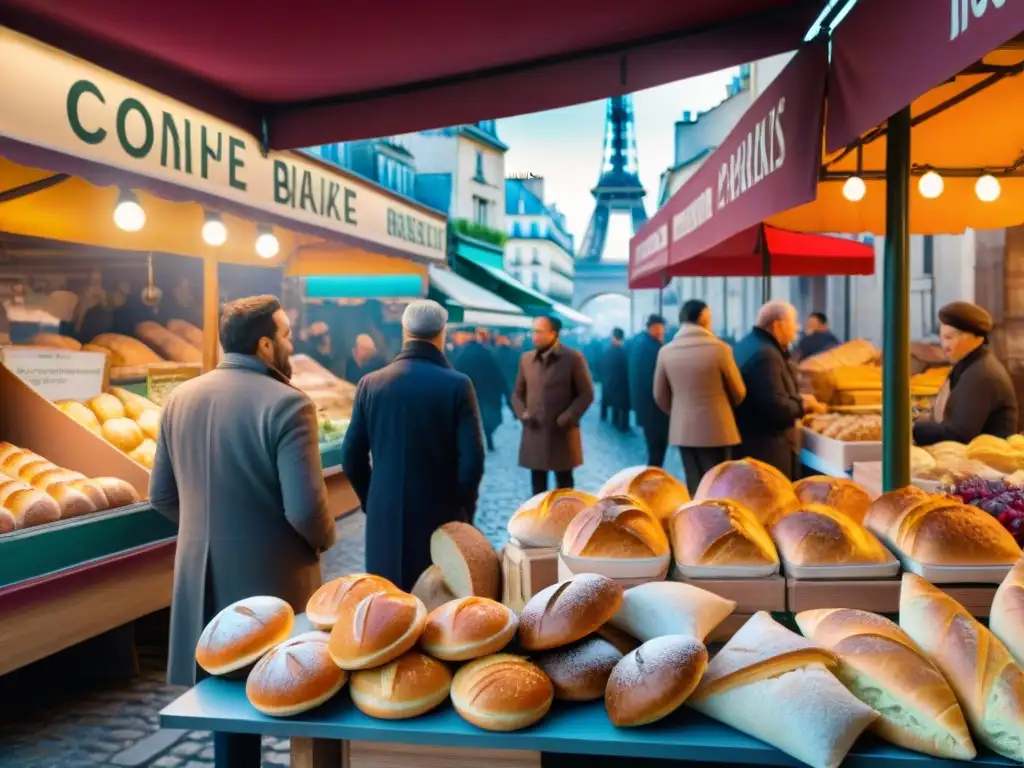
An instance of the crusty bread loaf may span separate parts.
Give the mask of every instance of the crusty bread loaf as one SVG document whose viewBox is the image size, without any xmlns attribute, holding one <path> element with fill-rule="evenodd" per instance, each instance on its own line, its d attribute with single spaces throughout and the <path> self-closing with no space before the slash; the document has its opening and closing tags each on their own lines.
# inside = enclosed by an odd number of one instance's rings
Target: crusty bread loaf
<svg viewBox="0 0 1024 768">
<path fill-rule="evenodd" d="M 859 523 L 863 523 L 866 514 L 872 502 L 871 496 L 863 487 L 849 479 L 819 475 L 805 478 L 794 483 L 794 491 L 802 504 L 822 504 L 836 509 Z"/>
<path fill-rule="evenodd" d="M 707 667 L 709 654 L 702 642 L 694 637 L 686 635 L 665 635 L 650 640 L 622 658 L 616 665 L 609 678 L 606 689 L 606 707 L 610 721 L 618 727 L 640 726 L 661 720 L 679 708 L 697 687 Z"/>
<path fill-rule="evenodd" d="M 158 438 L 161 419 L 161 411 L 154 409 L 146 409 L 139 414 L 136 422 L 144 436 L 156 441 Z"/>
<path fill-rule="evenodd" d="M 604 697 L 608 679 L 615 665 L 623 658 L 624 652 L 610 642 L 595 634 L 576 643 L 540 653 L 531 659 L 553 682 L 555 699 L 574 701 L 587 701 L 600 699 Z"/>
<path fill-rule="evenodd" d="M 30 346 L 73 351 L 78 351 L 82 349 L 82 344 L 72 337 L 63 335 L 50 333 L 38 333 L 30 337 L 26 345 Z"/>
<path fill-rule="evenodd" d="M 798 501 L 790 481 L 774 467 L 754 459 L 743 459 L 721 463 L 704 474 L 693 499 L 700 501 L 711 499 L 728 499 L 741 503 L 753 512 L 765 526 L 770 526 L 776 519 L 797 506 Z"/>
<path fill-rule="evenodd" d="M 455 710 L 467 721 L 485 730 L 506 732 L 518 730 L 532 725 L 542 719 L 550 709 L 554 695 L 553 685 L 546 675 L 535 665 L 520 657 L 507 654 L 496 654 L 471 661 L 456 672 L 451 686 L 451 697 Z"/>
<path fill-rule="evenodd" d="M 138 503 L 140 499 L 139 494 L 131 484 L 119 478 L 111 477 L 90 478 L 89 482 L 99 486 L 105 494 L 107 499 L 107 508 L 114 509 Z M 77 487 L 77 482 L 73 480 L 72 485 Z"/>
<path fill-rule="evenodd" d="M 412 595 L 396 591 L 372 592 L 357 603 L 345 601 L 344 609 L 332 629 L 329 648 L 332 658 L 340 668 L 352 671 L 382 666 L 414 647 L 423 630 L 427 614 L 422 602 Z"/>
<path fill-rule="evenodd" d="M 372 717 L 391 720 L 412 718 L 433 710 L 448 698 L 452 684 L 452 674 L 445 664 L 424 654 L 414 651 L 409 651 L 382 667 L 354 672 L 350 684 L 350 691 L 353 702 L 360 711 Z"/>
<path fill-rule="evenodd" d="M 882 563 L 895 561 L 887 549 L 866 529 L 854 520 L 830 507 L 819 504 L 807 504 L 779 519 L 771 528 L 771 534 L 781 557 L 790 564 L 798 566 L 819 566 Z"/>
<path fill-rule="evenodd" d="M 96 433 L 100 432 L 100 423 L 95 414 L 90 408 L 82 403 L 72 400 L 65 400 L 54 403 L 64 414 L 84 427 Z"/>
<path fill-rule="evenodd" d="M 796 620 L 801 631 L 808 639 L 834 652 L 840 661 L 836 674 L 852 693 L 882 715 L 871 727 L 880 737 L 905 748 L 947 759 L 970 760 L 977 755 L 965 719 L 954 693 L 941 673 L 895 623 L 876 614 L 850 609 L 818 609 L 797 613 Z"/>
<path fill-rule="evenodd" d="M 145 438 L 143 433 L 135 422 L 125 417 L 112 417 L 103 422 L 101 429 L 102 436 L 122 452 L 130 453 L 140 446 Z"/>
<path fill-rule="evenodd" d="M 431 565 L 421 574 L 410 592 L 422 601 L 428 613 L 453 600 L 457 599 L 445 582 L 443 572 L 439 566 Z"/>
<path fill-rule="evenodd" d="M 828 669 L 838 666 L 834 654 L 783 628 L 762 611 L 750 618 L 710 662 L 701 683 L 688 700 L 687 705 L 746 734 L 762 740 L 814 768 L 837 768 L 858 737 L 878 717 L 878 713 L 853 696 Z"/>
<path fill-rule="evenodd" d="M 199 639 L 195 654 L 196 661 L 202 669 L 212 675 L 223 675 L 243 669 L 255 663 L 272 648 L 289 638 L 294 625 L 294 611 L 288 603 L 276 597 L 264 596 L 255 596 L 238 601 L 221 610 L 204 629 Z"/>
<path fill-rule="evenodd" d="M 277 717 L 293 716 L 316 708 L 330 699 L 342 689 L 348 674 L 334 664 L 328 652 L 329 635 L 315 630 L 287 640 L 272 649 L 259 660 L 248 676 L 246 684 L 246 695 L 253 707 L 264 714 Z"/>
<path fill-rule="evenodd" d="M 566 527 L 579 512 L 597 502 L 597 498 L 587 493 L 572 489 L 557 489 L 536 495 L 522 505 L 509 520 L 507 527 L 509 535 L 524 547 L 556 547 L 561 543 Z"/>
<path fill-rule="evenodd" d="M 121 419 L 125 418 L 125 412 L 123 404 L 114 396 L 108 393 L 102 393 L 88 401 L 87 405 L 94 414 L 101 425 L 107 421 L 113 419 Z"/>
<path fill-rule="evenodd" d="M 595 574 L 582 574 L 560 583 L 552 585 L 535 594 L 524 607 L 519 620 L 519 642 L 525 650 L 532 651 L 547 650 L 572 643 L 594 632 L 614 616 L 622 604 L 623 596 L 622 588 L 611 579 Z"/>
<path fill-rule="evenodd" d="M 436 658 L 447 661 L 464 661 L 498 652 L 505 648 L 512 639 L 518 627 L 518 618 L 512 610 L 498 602 L 487 598 L 472 596 L 453 600 L 429 613 L 419 642 L 423 650 Z"/>
<path fill-rule="evenodd" d="M 485 536 L 473 526 L 463 522 L 450 522 L 441 526 L 432 533 L 430 541 L 431 562 L 442 569 L 447 586 L 458 597 L 479 596 L 500 600 L 501 584 L 501 565 L 499 557 Z"/>
<path fill-rule="evenodd" d="M 598 492 L 598 497 L 623 496 L 630 496 L 643 502 L 665 526 L 680 506 L 690 501 L 690 496 L 686 487 L 675 478 L 658 467 L 636 466 L 624 469 L 612 476 Z"/>
<path fill-rule="evenodd" d="M 127 366 L 148 365 L 163 362 L 162 358 L 141 341 L 125 335 L 111 334 L 99 334 L 91 340 L 91 344 L 111 349 L 123 362 L 122 364 Z"/>
<path fill-rule="evenodd" d="M 0 474 L 0 509 L 7 513 L 0 515 L 0 528 L 10 528 L 4 532 L 27 528 L 56 521 L 61 518 L 61 506 L 55 499 L 21 480 L 13 479 L 4 474 Z M 13 523 L 5 522 L 9 516 Z"/>
<path fill-rule="evenodd" d="M 992 633 L 1003 642 L 1018 664 L 1024 666 L 1024 557 L 1022 557 L 1009 572 L 997 590 L 991 608 L 989 619 L 989 627 Z"/>
<path fill-rule="evenodd" d="M 202 349 L 203 345 L 203 331 L 196 326 L 184 320 L 178 319 L 169 319 L 166 324 L 167 330 L 182 338 L 190 344 L 198 349 Z"/>
<path fill-rule="evenodd" d="M 159 412 L 161 408 L 147 398 L 124 389 L 115 387 L 110 389 L 109 392 L 120 400 L 124 406 L 125 412 L 128 418 L 138 421 L 143 413 L 152 410 Z"/>
<path fill-rule="evenodd" d="M 690 635 L 702 641 L 736 609 L 736 603 L 690 584 L 675 582 L 651 582 L 625 590 L 621 607 L 611 619 L 611 625 L 643 642 L 665 635 Z"/>
<path fill-rule="evenodd" d="M 167 360 L 184 363 L 202 363 L 201 347 L 197 348 L 181 337 L 170 331 L 154 321 L 143 321 L 136 326 L 135 331 L 137 337 L 149 346 L 157 351 Z"/>
<path fill-rule="evenodd" d="M 398 588 L 390 581 L 381 577 L 369 574 L 350 574 L 329 581 L 316 590 L 306 603 L 306 616 L 317 629 L 330 630 L 343 615 L 348 615 L 358 603 L 368 596 L 380 592 L 399 592 Z"/>
<path fill-rule="evenodd" d="M 976 740 L 995 752 L 1018 762 L 1024 762 L 1024 674 L 999 640 L 954 599 L 914 574 L 904 572 L 900 595 L 900 627 L 921 649 L 942 673 L 955 693 Z"/>
<path fill-rule="evenodd" d="M 574 557 L 602 559 L 625 559 L 661 557 L 669 553 L 669 544 L 661 523 L 642 502 L 623 496 L 614 496 L 601 499 L 595 504 L 580 512 L 566 528 L 561 549 L 562 553 Z"/>
<path fill-rule="evenodd" d="M 954 565 L 1012 565 L 1021 555 L 1021 549 L 1012 536 L 996 519 L 978 508 L 966 505 L 952 498 L 922 501 L 908 509 L 889 532 L 888 537 L 894 547 L 908 557 L 925 564 Z"/>
<path fill-rule="evenodd" d="M 775 546 L 767 531 L 754 514 L 741 504 L 728 500 L 709 500 L 686 504 L 670 520 L 670 538 L 676 563 L 685 566 L 777 566 L 779 561 Z"/>
<path fill-rule="evenodd" d="M 914 505 L 929 498 L 928 494 L 915 486 L 908 486 L 882 494 L 869 505 L 862 524 L 886 544 L 892 544 L 889 535 L 890 530 L 894 530 L 897 522 Z"/>
</svg>

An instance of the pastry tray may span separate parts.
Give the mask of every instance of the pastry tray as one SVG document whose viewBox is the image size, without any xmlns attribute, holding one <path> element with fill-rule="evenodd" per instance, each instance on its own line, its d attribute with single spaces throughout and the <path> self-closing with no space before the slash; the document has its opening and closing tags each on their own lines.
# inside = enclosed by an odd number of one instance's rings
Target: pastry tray
<svg viewBox="0 0 1024 768">
<path fill-rule="evenodd" d="M 681 564 L 676 561 L 673 565 L 672 573 L 675 579 L 751 579 L 772 577 L 780 572 L 780 563 L 757 566 L 740 565 L 732 566 L 688 566 Z"/>
<path fill-rule="evenodd" d="M 584 558 L 568 556 L 560 553 L 558 557 L 558 566 L 559 580 L 565 580 L 582 573 L 594 573 L 606 576 L 615 580 L 622 584 L 638 584 L 666 579 L 672 555 L 668 553 L 661 557 L 636 559 L 600 558 Z"/>
<path fill-rule="evenodd" d="M 832 580 L 883 579 L 895 577 L 900 572 L 900 562 L 889 553 L 891 559 L 884 563 L 875 563 L 840 565 L 821 565 L 801 566 L 791 564 L 780 554 L 783 570 L 787 577 L 797 580 Z"/>
<path fill-rule="evenodd" d="M 968 566 L 940 565 L 924 563 L 900 554 L 899 558 L 905 571 L 915 574 L 934 584 L 1000 584 L 1006 577 L 1013 565 L 978 565 Z"/>
<path fill-rule="evenodd" d="M 874 441 L 845 442 L 826 437 L 803 426 L 803 447 L 827 463 L 847 470 L 856 462 L 877 461 L 881 460 L 882 448 L 882 441 Z"/>
</svg>

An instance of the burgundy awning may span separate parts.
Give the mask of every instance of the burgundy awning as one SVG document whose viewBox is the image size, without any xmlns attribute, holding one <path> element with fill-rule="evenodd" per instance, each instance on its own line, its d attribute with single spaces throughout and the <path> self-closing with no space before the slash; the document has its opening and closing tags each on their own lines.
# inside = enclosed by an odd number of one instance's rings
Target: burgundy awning
<svg viewBox="0 0 1024 768">
<path fill-rule="evenodd" d="M 667 207 L 661 207 L 646 223 L 643 229 L 643 238 L 639 235 L 631 239 L 628 272 L 629 289 L 648 289 L 664 287 L 666 273 L 669 263 L 669 231 L 670 215 Z"/>
<path fill-rule="evenodd" d="M 828 81 L 829 103 L 826 142 L 828 153 L 841 149 L 925 93 L 978 62 L 986 55 L 1024 32 L 1024 3 L 995 0 L 859 0 L 834 33 L 831 66 Z"/>
<path fill-rule="evenodd" d="M 481 5 L 473 0 L 448 0 L 442 3 L 344 3 L 316 0 L 298 4 L 272 0 L 257 4 L 243 0 L 177 0 L 173 3 L 132 0 L 0 0 L 0 23 L 242 127 L 257 136 L 267 135 L 271 148 L 286 149 L 458 124 L 555 108 L 642 89 L 750 61 L 797 47 L 824 0 L 720 0 L 700 2 L 593 0 L 589 3 L 537 0 Z"/>
</svg>

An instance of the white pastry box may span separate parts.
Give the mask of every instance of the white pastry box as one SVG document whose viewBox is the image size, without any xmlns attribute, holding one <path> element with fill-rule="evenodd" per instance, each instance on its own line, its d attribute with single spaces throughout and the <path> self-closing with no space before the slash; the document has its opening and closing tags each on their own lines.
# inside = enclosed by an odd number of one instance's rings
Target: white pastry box
<svg viewBox="0 0 1024 768">
<path fill-rule="evenodd" d="M 654 581 L 663 581 L 667 578 L 672 555 L 668 553 L 660 557 L 644 558 L 603 558 L 575 557 L 559 553 L 558 558 L 558 581 L 567 580 L 578 574 L 593 573 L 605 576 L 614 580 L 624 588 L 636 586 Z"/>
<path fill-rule="evenodd" d="M 882 461 L 871 461 L 869 462 L 855 462 L 853 466 L 852 479 L 860 485 L 874 497 L 881 495 L 882 491 Z M 940 489 L 940 482 L 921 478 L 911 478 L 911 484 L 929 493 L 938 493 Z"/>
<path fill-rule="evenodd" d="M 803 449 L 819 459 L 822 463 L 836 468 L 845 473 L 855 462 L 876 461 L 881 461 L 882 455 L 882 441 L 868 441 L 846 442 L 826 437 L 814 431 L 803 427 Z"/>
<path fill-rule="evenodd" d="M 532 596 L 543 589 L 558 582 L 558 549 L 554 547 L 524 547 L 511 538 L 504 548 L 501 561 L 502 565 L 503 586 L 502 603 L 519 614 Z"/>
</svg>

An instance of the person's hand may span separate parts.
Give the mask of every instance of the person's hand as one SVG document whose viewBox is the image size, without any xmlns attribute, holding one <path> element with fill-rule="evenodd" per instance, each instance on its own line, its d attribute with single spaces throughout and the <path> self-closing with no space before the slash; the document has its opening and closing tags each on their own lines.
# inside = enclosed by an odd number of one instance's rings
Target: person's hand
<svg viewBox="0 0 1024 768">
<path fill-rule="evenodd" d="M 556 422 L 559 427 L 564 429 L 572 426 L 572 421 L 571 417 L 567 414 L 562 414 L 558 415 Z"/>
<path fill-rule="evenodd" d="M 827 406 L 819 401 L 815 396 L 811 394 L 804 393 L 801 395 L 805 412 L 822 414 L 827 412 Z"/>
</svg>

